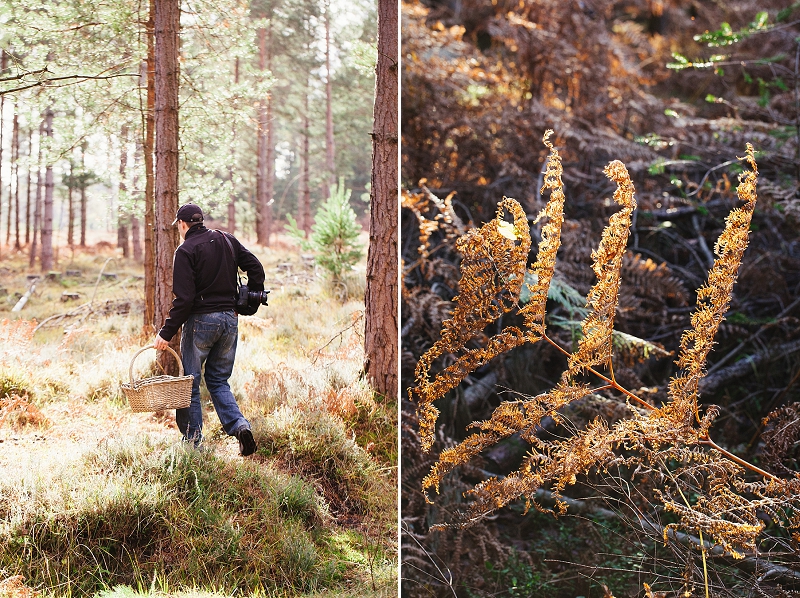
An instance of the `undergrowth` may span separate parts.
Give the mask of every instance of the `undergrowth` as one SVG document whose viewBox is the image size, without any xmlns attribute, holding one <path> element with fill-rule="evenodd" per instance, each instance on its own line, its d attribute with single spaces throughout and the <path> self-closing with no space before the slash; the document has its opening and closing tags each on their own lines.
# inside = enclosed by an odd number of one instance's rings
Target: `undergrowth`
<svg viewBox="0 0 800 598">
<path fill-rule="evenodd" d="M 431 232 L 454 242 L 460 257 L 457 295 L 441 325 L 441 334 L 415 364 L 415 383 L 408 395 L 415 402 L 418 433 L 409 431 L 409 441 L 425 454 L 437 446 L 421 485 L 421 497 L 430 505 L 441 491 L 443 504 L 456 503 L 435 517 L 427 516 L 432 531 L 455 536 L 454 554 L 468 554 L 463 531 L 475 527 L 479 536 L 486 520 L 501 508 L 523 500 L 525 513 L 533 509 L 559 517 L 582 507 L 580 502 L 564 494 L 569 490 L 605 501 L 608 513 L 642 535 L 633 544 L 661 543 L 686 563 L 682 576 L 673 562 L 672 577 L 663 577 L 654 565 L 641 584 L 649 596 L 654 595 L 647 583 L 686 595 L 741 595 L 742 587 L 767 592 L 766 582 L 797 587 L 800 573 L 783 565 L 792 559 L 787 538 L 799 539 L 800 477 L 786 468 L 773 474 L 714 442 L 712 428 L 721 408 L 700 403 L 708 356 L 732 298 L 732 292 L 748 242 L 755 205 L 758 172 L 753 147 L 748 143 L 737 196 L 744 205 L 731 209 L 714 249 L 716 255 L 705 283 L 700 286 L 690 328 L 682 334 L 676 362 L 678 369 L 660 397 L 642 385 L 630 388 L 614 372 L 624 373 L 625 355 L 636 362 L 670 353 L 633 335 L 615 336 L 628 238 L 637 204 L 628 171 L 620 161 L 612 161 L 603 172 L 617 185 L 613 199 L 620 209 L 611 215 L 596 249 L 591 254 L 596 281 L 588 291 L 583 319 L 569 351 L 548 328 L 559 326 L 545 313 L 565 219 L 561 158 L 546 134 L 543 140 L 550 150 L 541 192 L 549 191 L 549 200 L 533 224 L 544 221 L 534 262 L 528 266 L 532 237 L 528 218 L 518 202 L 507 197 L 498 203 L 497 217 L 479 228 L 464 231 L 449 202 L 425 193 L 404 198 L 420 223 L 420 270 L 427 266 Z M 564 358 L 567 366 L 549 389 L 532 396 L 510 388 L 488 418 L 469 422 L 466 436 L 452 441 L 439 423 L 440 412 L 448 407 L 448 393 L 505 353 L 543 341 Z M 527 446 L 524 455 L 502 472 L 486 471 L 486 456 L 513 441 Z M 726 569 L 710 562 L 714 558 L 727 559 L 749 574 L 756 559 L 769 575 L 748 578 L 744 573 L 734 585 Z M 520 568 L 508 549 L 495 541 L 494 550 L 507 569 L 494 569 L 495 584 Z M 433 205 L 440 211 L 434 222 L 422 216 Z M 585 421 L 573 415 L 582 406 L 592 414 Z M 451 500 L 457 487 L 465 487 L 464 500 Z M 411 556 L 429 571 L 423 551 Z M 527 579 L 527 593 L 542 580 Z M 428 533 L 410 526 L 408 535 Z M 777 449 L 773 461 L 786 458 Z M 486 555 L 489 539 L 480 545 Z"/>
<path fill-rule="evenodd" d="M 378 403 L 360 375 L 363 352 L 363 306 L 355 301 L 331 302 L 324 284 L 303 270 L 299 255 L 263 254 L 271 303 L 255 316 L 240 318 L 237 359 L 230 385 L 245 416 L 251 420 L 261 451 L 251 459 L 239 458 L 237 442 L 223 433 L 203 385 L 205 446 L 200 451 L 186 450 L 173 426 L 173 414 L 132 414 L 118 386 L 128 380 L 131 355 L 153 338 L 141 332 L 141 267 L 120 259 L 112 262 L 118 278 L 101 279 L 90 311 L 59 301 L 64 288 L 88 301 L 107 255 L 74 255 L 82 277 L 42 281 L 22 314 L 10 314 L 11 301 L 0 305 L 0 450 L 0 591 L 21 597 L 35 591 L 44 596 L 245 595 L 259 596 L 392 595 L 396 587 L 396 403 Z M 0 287 L 24 288 L 24 261 L 11 259 L 0 276 Z M 136 358 L 134 378 L 151 374 L 154 350 Z M 287 266 L 303 276 L 284 275 Z"/>
<path fill-rule="evenodd" d="M 0 568 L 23 574 L 30 584 L 52 588 L 70 586 L 73 592 L 89 594 L 117 584 L 146 586 L 156 575 L 172 586 L 190 579 L 202 587 L 211 586 L 230 591 L 237 588 L 247 592 L 278 588 L 304 590 L 330 584 L 342 575 L 326 547 L 331 531 L 321 526 L 329 516 L 323 499 L 300 478 L 263 469 L 251 461 L 228 461 L 206 451 L 194 451 L 166 443 L 152 444 L 146 437 L 110 442 L 86 456 L 73 471 L 43 487 L 34 481 L 17 488 L 2 484 Z"/>
</svg>

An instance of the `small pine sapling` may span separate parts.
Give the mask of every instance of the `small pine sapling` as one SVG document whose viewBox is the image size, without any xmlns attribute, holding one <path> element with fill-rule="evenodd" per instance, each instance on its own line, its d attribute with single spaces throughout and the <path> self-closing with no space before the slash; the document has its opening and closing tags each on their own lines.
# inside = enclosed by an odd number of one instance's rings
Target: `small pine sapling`
<svg viewBox="0 0 800 598">
<path fill-rule="evenodd" d="M 363 246 L 357 242 L 361 229 L 356 220 L 356 215 L 350 204 L 351 189 L 346 189 L 342 177 L 337 184 L 330 187 L 329 198 L 317 209 L 310 236 L 306 239 L 292 216 L 287 214 L 288 223 L 286 229 L 290 236 L 301 242 L 302 249 L 315 251 L 315 262 L 328 273 L 335 284 L 341 282 L 344 276 L 363 256 Z"/>
</svg>

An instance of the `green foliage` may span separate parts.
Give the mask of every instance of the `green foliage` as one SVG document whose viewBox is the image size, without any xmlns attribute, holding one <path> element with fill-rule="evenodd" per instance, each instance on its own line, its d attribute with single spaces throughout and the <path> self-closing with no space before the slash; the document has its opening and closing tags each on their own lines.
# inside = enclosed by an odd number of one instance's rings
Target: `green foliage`
<svg viewBox="0 0 800 598">
<path fill-rule="evenodd" d="M 34 396 L 33 384 L 29 376 L 24 371 L 17 367 L 9 367 L 5 366 L 0 369 L 0 398 L 9 397 L 14 395 L 21 396 Z"/>
<path fill-rule="evenodd" d="M 666 140 L 658 134 L 654 133 L 648 133 L 647 135 L 637 136 L 634 139 L 635 142 L 640 144 L 649 146 L 658 149 L 662 149 L 668 147 L 670 144 L 670 142 Z"/>
<path fill-rule="evenodd" d="M 511 598 L 525 598 L 539 594 L 545 591 L 550 584 L 545 578 L 545 574 L 535 569 L 529 564 L 522 561 L 517 552 L 513 552 L 502 566 L 496 566 L 490 562 L 486 562 L 485 566 L 488 574 L 498 586 L 505 589 L 502 595 Z"/>
<path fill-rule="evenodd" d="M 795 2 L 790 6 L 780 10 L 776 16 L 776 23 L 784 22 L 791 16 L 794 11 L 800 8 L 800 2 Z"/>
<path fill-rule="evenodd" d="M 577 315 L 584 318 L 588 312 L 586 308 L 586 298 L 564 280 L 558 276 L 554 276 L 548 290 L 548 300 L 553 301 L 564 307 L 570 316 Z M 524 304 L 530 302 L 531 294 L 528 286 L 535 284 L 534 276 L 529 272 L 525 272 L 524 281 L 520 295 L 520 303 Z"/>
<path fill-rule="evenodd" d="M 349 55 L 350 63 L 361 75 L 368 76 L 374 74 L 374 70 L 377 62 L 377 45 L 374 43 L 369 43 L 358 39 L 353 45 Z"/>
<path fill-rule="evenodd" d="M 349 203 L 351 189 L 345 189 L 344 180 L 340 178 L 338 186 L 330 186 L 330 197 L 318 208 L 310 236 L 306 240 L 291 215 L 287 215 L 288 224 L 285 229 L 291 236 L 300 241 L 303 248 L 313 250 L 316 254 L 316 263 L 328 272 L 334 281 L 340 281 L 345 273 L 363 256 L 363 247 L 357 242 L 361 229 L 356 220 L 356 215 Z"/>
<path fill-rule="evenodd" d="M 754 33 L 766 30 L 769 28 L 768 22 L 769 18 L 767 11 L 761 11 L 756 14 L 754 21 L 738 32 L 734 32 L 731 27 L 727 22 L 723 22 L 718 30 L 701 34 L 694 36 L 694 40 L 702 43 L 706 43 L 709 47 L 717 47 L 731 45 L 749 37 Z"/>
<path fill-rule="evenodd" d="M 651 164 L 648 168 L 648 173 L 652 176 L 663 174 L 665 170 L 666 160 L 662 158 L 658 158 L 656 161 Z"/>
<path fill-rule="evenodd" d="M 727 57 L 723 55 L 713 55 L 704 60 L 702 59 L 690 59 L 679 53 L 673 51 L 672 55 L 674 62 L 670 63 L 667 63 L 666 68 L 674 70 L 683 70 L 689 68 L 707 68 L 712 67 L 716 64 L 724 61 Z M 670 115 L 666 109 L 665 114 Z"/>
</svg>

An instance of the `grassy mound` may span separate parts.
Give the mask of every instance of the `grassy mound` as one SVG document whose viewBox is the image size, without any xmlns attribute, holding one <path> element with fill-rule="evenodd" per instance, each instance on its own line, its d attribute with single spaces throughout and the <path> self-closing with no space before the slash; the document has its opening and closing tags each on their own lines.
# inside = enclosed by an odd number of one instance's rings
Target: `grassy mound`
<svg viewBox="0 0 800 598">
<path fill-rule="evenodd" d="M 174 587 L 191 585 L 249 592 L 289 589 L 305 591 L 335 583 L 345 569 L 331 550 L 330 530 L 322 525 L 328 517 L 327 506 L 315 490 L 300 478 L 270 471 L 249 460 L 227 461 L 208 451 L 197 451 L 141 439 L 110 443 L 85 457 L 77 470 L 41 487 L 0 487 L 3 499 L 0 503 L 0 568 L 22 574 L 29 585 L 56 588 L 69 584 L 76 593 L 89 594 L 121 584 L 148 588 L 154 578 Z M 10 496 L 15 491 L 26 496 Z"/>
</svg>

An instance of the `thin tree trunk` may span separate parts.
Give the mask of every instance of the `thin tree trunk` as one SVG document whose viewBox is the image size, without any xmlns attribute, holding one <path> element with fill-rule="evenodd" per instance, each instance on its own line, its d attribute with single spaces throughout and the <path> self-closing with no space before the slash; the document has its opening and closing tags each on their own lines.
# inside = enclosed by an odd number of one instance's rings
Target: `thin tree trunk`
<svg viewBox="0 0 800 598">
<path fill-rule="evenodd" d="M 85 170 L 85 151 L 87 147 L 86 141 L 81 146 L 81 151 L 80 176 L 81 176 L 80 191 L 80 247 L 85 248 L 86 244 L 87 214 L 87 199 L 86 192 L 87 182 Z"/>
<path fill-rule="evenodd" d="M 118 235 L 118 247 L 122 248 L 124 258 L 129 258 L 130 254 L 128 234 L 128 224 L 130 220 L 130 212 L 126 206 L 127 198 L 126 199 L 127 187 L 125 180 L 127 168 L 127 146 L 128 130 L 127 125 L 122 125 L 120 133 L 120 163 L 119 172 L 120 178 L 119 182 L 118 215 L 117 229 Z"/>
<path fill-rule="evenodd" d="M 74 245 L 74 207 L 73 194 L 75 186 L 75 175 L 76 175 L 72 158 L 69 162 L 68 188 L 67 192 L 68 206 L 67 238 L 67 244 L 71 249 Z"/>
<path fill-rule="evenodd" d="M 17 105 L 15 102 L 14 109 L 11 155 L 12 178 L 9 182 L 9 213 L 8 232 L 10 235 L 11 227 L 11 215 L 12 201 L 14 208 L 14 216 L 13 220 L 15 235 L 14 249 L 18 252 L 21 248 L 19 233 L 19 121 L 17 111 Z M 14 188 L 13 201 L 11 191 L 12 185 Z M 11 244 L 8 240 L 6 244 Z"/>
<path fill-rule="evenodd" d="M 32 127 L 29 127 L 28 144 L 28 166 L 26 174 L 26 199 L 25 222 L 25 242 L 26 248 L 31 243 L 31 192 L 31 167 L 32 149 L 33 131 Z"/>
<path fill-rule="evenodd" d="M 329 185 L 336 185 L 335 162 L 335 148 L 332 107 L 332 88 L 330 58 L 330 1 L 326 0 L 325 5 L 325 49 L 326 71 L 326 168 L 328 172 L 328 177 Z M 330 193 L 329 189 L 326 189 L 326 197 Z"/>
<path fill-rule="evenodd" d="M 12 225 L 13 197 L 13 187 L 15 162 L 14 139 L 14 134 L 13 132 L 18 125 L 18 121 L 16 111 L 16 105 L 14 105 L 13 113 L 14 115 L 13 119 L 11 144 L 10 151 L 10 161 L 9 170 L 10 174 L 8 186 L 8 195 L 6 219 L 6 246 L 10 248 L 11 231 Z"/>
<path fill-rule="evenodd" d="M 2 221 L 2 166 L 3 144 L 4 118 L 3 120 L 4 108 L 4 103 L 5 95 L 0 95 L 0 224 Z M 5 50 L 0 50 L 0 72 L 5 72 L 7 65 L 7 56 Z"/>
<path fill-rule="evenodd" d="M 231 234 L 235 233 L 236 217 L 235 203 L 236 197 L 234 181 L 234 162 L 235 156 L 236 124 L 234 116 L 232 128 L 231 156 L 229 166 L 229 179 L 231 186 L 231 193 L 227 209 L 228 213 L 228 230 Z M 237 86 L 239 82 L 239 57 L 236 56 L 234 66 L 234 82 Z M 234 99 L 234 108 L 236 105 L 236 99 Z"/>
<path fill-rule="evenodd" d="M 140 221 L 138 215 L 138 204 L 139 188 L 139 170 L 141 162 L 141 158 L 142 148 L 140 143 L 137 143 L 136 150 L 134 157 L 133 191 L 134 195 L 132 204 L 131 217 L 131 235 L 133 259 L 138 263 L 142 263 L 143 259 L 143 250 L 141 240 Z"/>
<path fill-rule="evenodd" d="M 268 155 L 267 130 L 269 126 L 268 117 L 268 99 L 258 99 L 257 156 L 256 197 L 256 227 L 257 243 L 265 246 L 269 244 L 269 236 L 268 193 L 267 187 Z M 262 73 L 267 70 L 267 28 L 258 28 L 259 60 L 259 68 Z"/>
<path fill-rule="evenodd" d="M 308 115 L 309 107 L 309 92 L 307 87 L 305 92 L 304 101 L 303 129 L 302 138 L 302 172 L 299 189 L 299 211 L 298 220 L 300 228 L 305 232 L 306 238 L 310 234 L 311 228 L 310 172 L 309 164 L 310 124 L 310 120 Z"/>
<path fill-rule="evenodd" d="M 376 86 L 373 119 L 373 152 L 371 186 L 370 241 L 368 253 L 365 301 L 365 357 L 364 370 L 370 383 L 375 391 L 388 397 L 396 397 L 398 392 L 398 253 L 397 242 L 398 220 L 398 125 L 397 101 L 398 97 L 398 14 L 396 0 L 378 0 L 378 60 L 376 68 Z"/>
<path fill-rule="evenodd" d="M 37 241 L 41 235 L 41 222 L 42 174 L 41 170 L 42 156 L 42 138 L 44 131 L 45 122 L 43 119 L 39 126 L 38 139 L 38 158 L 36 163 L 37 177 L 37 182 L 35 200 L 33 230 L 33 235 L 29 258 L 29 267 L 34 268 L 38 249 Z"/>
<path fill-rule="evenodd" d="M 266 180 L 265 187 L 266 205 L 265 212 L 267 245 L 269 245 L 269 241 L 273 225 L 273 210 L 272 205 L 274 197 L 275 175 L 275 125 L 273 115 L 273 97 L 271 89 L 267 94 L 266 103 L 266 122 L 267 126 L 266 147 Z M 267 46 L 267 67 L 270 72 L 272 71 L 272 60 L 273 56 L 272 45 L 272 37 L 273 31 L 272 20 L 270 20 L 268 25 Z"/>
<path fill-rule="evenodd" d="M 180 0 L 157 0 L 155 15 L 155 119 L 156 133 L 155 156 L 155 309 L 156 321 L 160 324 L 166 319 L 172 303 L 173 256 L 178 244 L 178 231 L 172 224 L 178 205 L 178 112 Z M 177 372 L 177 365 L 174 360 L 165 358 L 165 371 L 172 373 Z M 175 349 L 179 347 L 180 335 L 176 334 L 170 343 Z"/>
<path fill-rule="evenodd" d="M 146 64 L 147 104 L 145 119 L 144 160 L 145 168 L 145 201 L 144 224 L 144 283 L 145 291 L 144 322 L 143 326 L 145 334 L 152 334 L 160 323 L 156 323 L 155 294 L 155 199 L 154 176 L 155 102 L 155 46 L 154 39 L 155 17 L 155 0 L 150 0 L 147 29 L 148 56 Z"/>
<path fill-rule="evenodd" d="M 48 155 L 45 171 L 44 196 L 44 211 L 41 236 L 41 272 L 49 272 L 53 267 L 53 196 L 54 186 L 53 169 Z M 46 109 L 44 133 L 46 137 L 52 138 L 53 134 L 52 128 L 53 116 L 53 112 L 51 108 Z"/>
</svg>

